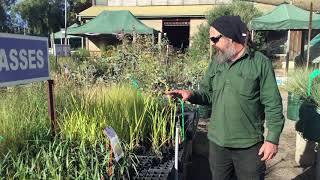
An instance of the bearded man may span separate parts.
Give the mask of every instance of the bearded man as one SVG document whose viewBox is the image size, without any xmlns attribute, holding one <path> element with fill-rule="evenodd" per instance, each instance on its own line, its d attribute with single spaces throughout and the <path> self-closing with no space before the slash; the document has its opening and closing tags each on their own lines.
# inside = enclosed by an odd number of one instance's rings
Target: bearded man
<svg viewBox="0 0 320 180">
<path fill-rule="evenodd" d="M 199 90 L 175 90 L 165 93 L 172 96 L 181 96 L 183 100 L 196 104 L 212 106 L 212 113 L 208 128 L 209 150 L 209 161 L 213 180 L 229 180 L 235 178 L 239 180 L 260 180 L 264 179 L 266 167 L 265 161 L 272 159 L 277 154 L 279 138 L 283 128 L 284 122 L 282 100 L 276 82 L 271 60 L 259 52 L 250 47 L 249 42 L 250 40 L 246 24 L 242 22 L 239 16 L 222 16 L 213 21 L 210 25 L 210 44 L 215 50 L 215 54 L 212 59 L 201 83 Z M 264 126 L 265 120 L 268 132 L 264 138 Z"/>
</svg>

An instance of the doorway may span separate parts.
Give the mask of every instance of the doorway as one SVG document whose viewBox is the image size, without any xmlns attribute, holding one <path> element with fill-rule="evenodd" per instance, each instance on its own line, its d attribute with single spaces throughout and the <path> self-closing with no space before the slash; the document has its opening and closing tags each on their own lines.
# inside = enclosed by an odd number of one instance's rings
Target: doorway
<svg viewBox="0 0 320 180">
<path fill-rule="evenodd" d="M 190 19 L 188 19 L 182 18 L 184 19 L 178 18 L 174 18 L 176 19 L 167 19 L 163 20 L 163 33 L 166 33 L 166 37 L 168 38 L 170 46 L 171 44 L 175 50 L 179 50 L 183 51 L 187 48 L 189 47 L 189 43 L 190 25 Z"/>
</svg>

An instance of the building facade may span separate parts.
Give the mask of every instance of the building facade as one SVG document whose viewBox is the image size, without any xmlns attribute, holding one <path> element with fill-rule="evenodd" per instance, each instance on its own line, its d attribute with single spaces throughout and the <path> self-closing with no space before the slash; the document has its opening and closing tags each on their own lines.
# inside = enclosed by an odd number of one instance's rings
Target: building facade
<svg viewBox="0 0 320 180">
<path fill-rule="evenodd" d="M 220 5 L 228 4 L 232 3 L 232 0 L 92 0 L 92 6 L 78 14 L 78 17 L 81 22 L 86 22 L 95 17 L 104 10 L 116 11 L 114 10 L 128 10 L 141 21 L 146 25 L 155 29 L 165 34 L 172 46 L 176 48 L 188 48 L 192 43 L 192 38 L 197 32 L 200 25 L 206 22 L 205 16 L 208 11 Z M 100 51 L 98 45 L 87 38 L 86 45 L 87 49 L 91 51 Z M 269 10 L 274 6 L 259 4 L 258 8 L 265 11 Z"/>
</svg>

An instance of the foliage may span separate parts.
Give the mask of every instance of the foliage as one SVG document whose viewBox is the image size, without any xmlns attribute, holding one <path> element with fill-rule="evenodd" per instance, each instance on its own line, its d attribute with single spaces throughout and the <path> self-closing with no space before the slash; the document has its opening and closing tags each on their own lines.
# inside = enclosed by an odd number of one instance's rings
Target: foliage
<svg viewBox="0 0 320 180">
<path fill-rule="evenodd" d="M 73 56 L 73 59 L 64 59 L 63 64 L 68 66 L 71 75 L 70 80 L 81 86 L 83 85 L 87 86 L 95 83 L 116 84 L 122 82 L 126 82 L 131 83 L 137 80 L 139 89 L 161 95 L 163 91 L 172 88 L 196 88 L 203 75 L 208 63 L 208 57 L 197 54 L 191 54 L 194 52 L 189 52 L 186 54 L 178 54 L 169 50 L 167 52 L 167 43 L 165 40 L 160 48 L 152 43 L 152 39 L 148 37 L 138 36 L 134 43 L 125 39 L 123 43 L 113 48 L 109 48 L 102 53 L 101 57 L 92 57 L 88 58 L 87 55 L 83 56 L 81 52 Z M 59 60 L 62 67 L 61 60 Z"/>
<path fill-rule="evenodd" d="M 45 84 L 38 85 L 33 84 L 29 85 L 11 88 L 5 88 L 1 89 L 0 93 L 2 98 L 0 102 L 0 134 L 4 139 L 4 141 L 0 143 L 0 153 L 5 153 L 9 150 L 16 152 L 20 151 L 26 140 L 35 138 L 36 137 L 43 137 L 43 139 L 49 138 L 48 134 L 49 130 L 49 122 L 47 110 L 47 101 Z"/>
<path fill-rule="evenodd" d="M 27 22 L 31 34 L 34 34 L 46 36 L 51 32 L 53 32 L 58 31 L 61 26 L 63 23 L 62 11 L 63 7 L 62 0 L 52 0 L 48 1 L 38 0 L 24 0 L 16 6 L 15 11 L 22 16 L 20 17 Z"/>
<path fill-rule="evenodd" d="M 16 155 L 10 152 L 0 161 L 0 173 L 2 178 L 11 179 L 66 179 L 64 178 L 75 179 L 80 177 L 84 179 L 99 179 L 104 176 L 106 177 L 110 155 L 107 142 L 95 142 L 94 145 L 88 146 L 69 140 L 64 140 L 54 139 L 53 143 L 49 141 L 42 142 L 37 140 L 30 145 L 26 146 L 20 154 Z M 125 158 L 122 161 L 113 165 L 113 178 L 117 179 L 121 179 L 126 172 L 121 168 L 126 162 Z M 128 160 L 130 155 L 125 155 Z"/>
<path fill-rule="evenodd" d="M 303 98 L 307 98 L 308 88 L 308 79 L 309 73 L 312 71 L 305 71 L 307 70 L 300 68 L 302 69 L 295 69 L 294 71 L 290 72 L 289 72 L 287 81 L 285 83 L 285 87 L 287 91 L 299 96 L 302 96 Z"/>
<path fill-rule="evenodd" d="M 169 106 L 166 108 L 159 108 L 159 104 L 153 100 L 150 107 L 149 112 L 148 110 L 149 114 L 152 123 L 151 128 L 151 132 L 150 136 L 151 136 L 150 140 L 152 144 L 153 151 L 157 154 L 161 154 L 160 148 L 167 144 L 173 143 L 174 139 L 174 134 L 176 107 L 174 106 Z M 166 132 L 169 130 L 170 133 Z"/>
<path fill-rule="evenodd" d="M 68 12 L 68 17 L 69 25 L 73 24 L 73 23 L 77 22 L 77 14 L 84 10 L 88 8 L 92 5 L 92 1 L 88 0 L 68 0 L 69 7 Z"/>
<path fill-rule="evenodd" d="M 3 99 L 0 103 L 0 120 L 2 125 L 0 129 L 0 136 L 5 138 L 0 143 L 0 152 L 2 157 L 0 161 L 0 173 L 7 177 L 13 177 L 19 179 L 41 179 L 50 178 L 55 179 L 80 176 L 90 179 L 97 179 L 105 170 L 108 151 L 102 148 L 102 144 L 107 145 L 102 130 L 107 126 L 113 127 L 122 141 L 126 156 L 124 161 L 114 166 L 116 174 L 123 177 L 128 166 L 135 166 L 131 153 L 136 152 L 142 147 L 146 147 L 156 154 L 160 154 L 160 149 L 172 145 L 174 141 L 175 118 L 177 110 L 176 105 L 171 99 L 167 100 L 163 98 L 163 92 L 172 88 L 196 88 L 208 63 L 205 58 L 195 60 L 200 56 L 189 53 L 185 55 L 167 51 L 166 46 L 166 41 L 159 47 L 153 44 L 151 39 L 147 37 L 137 37 L 135 42 L 124 40 L 122 44 L 114 48 L 108 48 L 101 57 L 89 57 L 88 52 L 84 50 L 71 58 L 59 58 L 57 62 L 54 56 L 50 58 L 52 70 L 51 74 L 55 81 L 56 110 L 59 127 L 57 139 L 50 141 L 50 121 L 47 114 L 46 86 L 42 83 L 0 89 Z"/>
<path fill-rule="evenodd" d="M 56 32 L 60 30 L 60 28 L 65 27 L 64 22 L 65 17 L 64 16 L 65 0 L 51 0 L 47 1 L 41 0 L 24 0 L 15 6 L 15 10 L 21 17 L 21 18 L 27 22 L 30 34 L 46 36 L 53 32 Z M 68 16 L 67 14 L 68 23 L 67 27 L 76 22 L 76 14 L 85 9 L 91 5 L 91 1 L 77 0 L 72 1 L 68 0 L 67 2 L 68 10 L 67 8 Z"/>
<path fill-rule="evenodd" d="M 287 91 L 299 96 L 300 96 L 307 102 L 316 103 L 314 104 L 320 105 L 319 92 L 320 82 L 320 78 L 315 78 L 312 85 L 311 92 L 311 97 L 308 97 L 308 89 L 309 75 L 311 72 L 311 70 L 306 70 L 303 68 L 298 68 L 288 74 L 288 79 L 285 83 L 285 87 Z"/>
<path fill-rule="evenodd" d="M 157 102 L 156 98 L 149 96 L 144 96 L 138 91 L 131 87 L 118 85 L 107 88 L 103 86 L 90 87 L 79 92 L 77 96 L 72 95 L 71 102 L 65 102 L 69 105 L 60 118 L 59 125 L 61 129 L 61 136 L 74 141 L 86 142 L 91 144 L 96 141 L 103 138 L 101 132 L 106 126 L 110 126 L 114 128 L 118 135 L 128 146 L 128 150 L 131 151 L 149 140 L 150 135 L 149 132 L 161 130 L 162 131 L 161 142 L 163 143 L 170 140 L 169 133 L 166 132 L 167 127 L 169 128 L 174 119 L 171 113 L 175 112 L 175 106 L 163 106 Z M 158 122 L 160 118 L 162 123 L 162 128 L 158 127 Z M 155 144 L 155 148 L 159 148 L 161 144 Z M 161 110 L 161 117 L 157 116 Z"/>
<path fill-rule="evenodd" d="M 110 126 L 115 129 L 120 139 L 124 142 L 123 146 L 126 157 L 118 164 L 114 165 L 115 175 L 120 176 L 124 175 L 128 166 L 134 166 L 134 159 L 131 152 L 145 144 L 152 144 L 152 149 L 157 150 L 165 143 L 173 142 L 172 130 L 174 126 L 175 112 L 175 105 L 166 106 L 162 104 L 154 97 L 146 95 L 127 85 L 120 85 L 109 87 L 97 84 L 90 87 L 78 87 L 69 82 L 63 81 L 56 81 L 56 88 L 57 118 L 59 126 L 59 134 L 53 142 L 50 141 L 49 132 L 50 126 L 47 111 L 44 84 L 18 87 L 2 90 L 2 97 L 0 118 L 2 125 L 0 129 L 0 135 L 5 138 L 0 144 L 1 159 L 0 164 L 0 172 L 3 177 L 11 177 L 21 179 L 56 179 L 68 177 L 84 177 L 90 179 L 96 179 L 105 173 L 109 152 L 103 147 L 109 147 L 102 132 L 105 127 Z M 154 131 L 160 131 L 160 144 L 155 144 L 150 141 Z M 162 112 L 161 126 L 156 126 L 158 121 L 158 112 Z M 14 150 L 15 146 L 20 148 Z M 38 94 L 42 94 L 39 98 Z"/>
<path fill-rule="evenodd" d="M 255 17 L 261 16 L 262 14 L 252 3 L 239 1 L 236 1 L 231 4 L 227 5 L 220 5 L 208 11 L 206 17 L 207 23 L 201 25 L 197 34 L 194 36 L 192 45 L 191 50 L 197 50 L 206 54 L 208 54 L 210 46 L 209 45 L 209 29 L 211 22 L 212 22 L 217 18 L 224 15 L 239 15 L 244 22 L 247 23 L 252 19 Z M 263 47 L 262 43 L 261 34 L 259 33 L 255 35 L 254 40 L 257 44 L 258 46 L 258 50 L 261 50 Z"/>
<path fill-rule="evenodd" d="M 16 0 L 0 0 L 0 32 L 8 32 L 12 31 L 13 25 L 12 26 L 11 18 L 9 13 L 11 10 L 13 4 L 15 4 Z"/>
<path fill-rule="evenodd" d="M 318 80 L 318 82 L 314 84 L 312 88 L 313 88 L 312 91 L 312 96 L 315 103 L 319 108 L 320 106 L 320 83 Z"/>
<path fill-rule="evenodd" d="M 87 49 L 81 48 L 77 49 L 76 51 L 72 56 L 73 59 L 78 62 L 82 62 L 88 60 L 90 56 L 90 53 Z"/>
</svg>

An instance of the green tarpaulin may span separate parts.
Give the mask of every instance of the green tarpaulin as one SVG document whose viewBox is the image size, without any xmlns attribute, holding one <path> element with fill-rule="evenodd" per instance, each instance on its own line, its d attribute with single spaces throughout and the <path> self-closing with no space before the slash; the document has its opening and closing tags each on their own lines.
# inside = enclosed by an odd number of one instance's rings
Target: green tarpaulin
<svg viewBox="0 0 320 180">
<path fill-rule="evenodd" d="M 60 31 L 55 33 L 54 34 L 54 38 L 57 39 L 65 38 L 64 32 L 63 34 L 62 31 Z M 68 27 L 67 30 L 68 31 L 70 31 L 70 29 L 75 28 L 79 26 L 78 24 L 74 23 L 74 24 Z M 68 39 L 73 38 L 82 38 L 78 36 L 68 35 L 67 34 L 67 38 L 70 38 Z"/>
<path fill-rule="evenodd" d="M 68 34 L 72 34 L 76 35 L 79 34 L 84 35 L 82 34 L 88 35 L 111 34 L 117 34 L 122 32 L 127 34 L 128 33 L 130 34 L 134 32 L 138 34 L 152 34 L 157 31 L 152 28 L 149 27 L 145 25 L 139 20 L 129 11 L 103 11 L 96 17 L 85 24 L 76 28 L 71 29 L 68 33 Z"/>
<path fill-rule="evenodd" d="M 320 61 L 320 34 L 316 35 L 310 42 L 310 60 L 314 63 L 319 63 Z M 304 54 L 307 54 L 307 46 L 308 48 L 307 44 L 305 47 L 305 51 Z"/>
<path fill-rule="evenodd" d="M 257 18 L 254 18 L 249 24 L 249 28 L 252 30 L 292 30 L 296 29 L 297 30 L 308 29 L 309 25 L 309 20 L 310 12 L 299 8 L 293 5 L 289 4 L 283 4 L 278 6 L 273 10 L 265 15 Z M 312 27 L 314 29 L 320 29 L 320 15 L 318 14 L 313 14 Z"/>
<path fill-rule="evenodd" d="M 320 34 L 317 35 L 310 41 L 310 45 L 313 46 L 317 44 L 320 45 Z"/>
<path fill-rule="evenodd" d="M 319 63 L 320 59 L 320 34 L 316 35 L 310 42 L 310 60 L 314 63 Z M 305 45 L 304 47 L 304 51 L 303 55 L 304 55 L 303 59 L 307 59 L 307 55 L 308 49 L 307 51 L 308 45 Z M 301 58 L 301 54 L 297 55 L 299 56 L 296 56 L 295 60 L 297 61 Z"/>
</svg>

